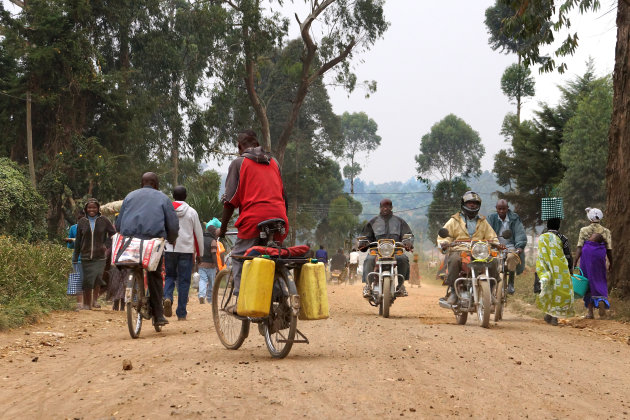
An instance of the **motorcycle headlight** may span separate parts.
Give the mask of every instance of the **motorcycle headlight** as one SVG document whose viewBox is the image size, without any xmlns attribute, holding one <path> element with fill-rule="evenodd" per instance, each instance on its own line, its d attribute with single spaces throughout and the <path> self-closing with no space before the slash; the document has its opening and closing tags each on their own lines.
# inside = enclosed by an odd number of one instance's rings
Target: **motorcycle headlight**
<svg viewBox="0 0 630 420">
<path fill-rule="evenodd" d="M 488 258 L 489 256 L 489 248 L 487 243 L 483 242 L 478 242 L 473 245 L 471 252 L 472 253 L 472 257 L 476 260 L 484 260 Z"/>
<path fill-rule="evenodd" d="M 378 246 L 378 250 L 380 255 L 387 258 L 392 256 L 394 252 L 395 248 L 395 244 L 391 242 L 381 242 Z"/>
</svg>

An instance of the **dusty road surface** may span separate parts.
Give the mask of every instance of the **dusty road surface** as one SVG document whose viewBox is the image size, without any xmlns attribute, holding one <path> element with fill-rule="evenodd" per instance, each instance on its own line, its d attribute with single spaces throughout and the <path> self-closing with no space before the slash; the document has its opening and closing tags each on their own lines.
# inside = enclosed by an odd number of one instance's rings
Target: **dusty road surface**
<svg viewBox="0 0 630 420">
<path fill-rule="evenodd" d="M 228 419 L 291 418 L 419 418 L 454 417 L 493 418 L 630 418 L 630 330 L 627 325 L 610 321 L 574 320 L 568 325 L 552 327 L 542 321 L 507 313 L 505 320 L 484 330 L 471 318 L 466 326 L 455 325 L 453 314 L 435 304 L 443 288 L 425 283 L 422 288 L 409 288 L 410 296 L 396 301 L 390 319 L 383 319 L 360 297 L 361 285 L 329 287 L 331 318 L 325 321 L 300 322 L 298 326 L 310 339 L 311 345 L 296 344 L 286 360 L 272 360 L 255 327 L 240 351 L 228 351 L 220 344 L 212 325 L 210 304 L 200 305 L 191 297 L 188 321 L 173 321 L 159 334 L 146 324 L 138 340 L 129 339 L 123 312 L 101 310 L 54 314 L 40 324 L 0 335 L 0 360 L 2 383 L 0 418 L 78 418 L 89 419 L 224 418 Z M 122 371 L 123 359 L 130 359 L 133 369 Z"/>
</svg>

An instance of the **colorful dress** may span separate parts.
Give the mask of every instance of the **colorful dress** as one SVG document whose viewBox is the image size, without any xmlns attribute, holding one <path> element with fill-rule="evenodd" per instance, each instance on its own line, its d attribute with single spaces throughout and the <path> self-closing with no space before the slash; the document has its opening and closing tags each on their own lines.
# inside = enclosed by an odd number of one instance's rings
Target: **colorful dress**
<svg viewBox="0 0 630 420">
<path fill-rule="evenodd" d="M 611 308 L 608 300 L 606 258 L 606 243 L 593 242 L 588 240 L 583 243 L 582 252 L 580 262 L 580 267 L 584 275 L 589 281 L 589 291 L 584 297 L 585 307 L 588 307 L 589 303 L 593 303 L 594 307 L 598 307 L 600 301 L 604 302 L 607 308 Z"/>
<path fill-rule="evenodd" d="M 536 263 L 536 271 L 541 284 L 541 291 L 536 300 L 537 306 L 545 313 L 557 317 L 566 317 L 574 315 L 574 300 L 572 283 L 567 261 L 563 251 L 563 244 L 561 239 L 553 232 L 548 232 L 541 235 L 538 242 L 538 255 Z"/>
</svg>

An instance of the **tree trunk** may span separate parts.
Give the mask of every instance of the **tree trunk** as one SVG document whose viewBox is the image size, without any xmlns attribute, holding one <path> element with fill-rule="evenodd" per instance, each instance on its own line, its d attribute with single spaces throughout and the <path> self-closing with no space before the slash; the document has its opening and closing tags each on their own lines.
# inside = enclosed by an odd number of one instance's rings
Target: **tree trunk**
<svg viewBox="0 0 630 420">
<path fill-rule="evenodd" d="M 612 235 L 614 263 L 610 272 L 610 284 L 620 289 L 625 296 L 630 295 L 630 261 L 627 257 L 630 253 L 630 210 L 629 206 L 630 186 L 630 179 L 628 175 L 630 171 L 630 78 L 630 6 L 623 0 L 619 0 L 618 4 L 617 21 L 617 40 L 615 52 L 615 66 L 613 78 L 613 109 L 609 134 L 609 146 L 606 183 L 607 187 L 607 217 Z"/>
<path fill-rule="evenodd" d="M 36 188 L 36 180 L 34 162 L 34 160 L 32 134 L 31 107 L 31 94 L 30 90 L 27 90 L 26 95 L 26 125 L 27 145 L 27 149 L 29 169 L 30 176 L 33 187 Z"/>
</svg>

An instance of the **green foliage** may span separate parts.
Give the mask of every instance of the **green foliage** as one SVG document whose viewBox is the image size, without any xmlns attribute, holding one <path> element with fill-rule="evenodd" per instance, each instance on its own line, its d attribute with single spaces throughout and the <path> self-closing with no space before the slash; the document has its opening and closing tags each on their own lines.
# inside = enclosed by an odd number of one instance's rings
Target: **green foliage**
<svg viewBox="0 0 630 420">
<path fill-rule="evenodd" d="M 25 174 L 21 172 L 17 164 L 6 158 L 0 158 L 0 235 L 10 235 L 21 240 L 32 241 L 44 239 L 46 233 L 45 226 L 45 219 L 46 203 L 42 196 L 36 191 Z"/>
<path fill-rule="evenodd" d="M 377 135 L 378 126 L 376 122 L 370 118 L 363 112 L 355 113 L 351 114 L 345 111 L 341 118 L 342 135 L 344 140 L 344 157 L 349 161 L 349 165 L 346 165 L 343 170 L 344 176 L 350 179 L 351 187 L 351 193 L 354 192 L 354 179 L 361 171 L 361 166 L 356 160 L 358 154 L 363 152 L 368 153 L 374 150 L 380 145 L 381 137 Z"/>
<path fill-rule="evenodd" d="M 422 137 L 420 147 L 420 154 L 415 156 L 419 178 L 428 183 L 431 176 L 436 176 L 445 181 L 453 181 L 456 177 L 467 178 L 480 175 L 480 160 L 485 153 L 479 134 L 475 131 L 463 120 L 453 114 L 449 114 L 442 120 L 432 126 L 430 132 Z"/>
<path fill-rule="evenodd" d="M 195 176 L 187 178 L 183 185 L 187 188 L 187 203 L 196 210 L 205 230 L 205 223 L 209 221 L 214 217 L 220 219 L 221 217 L 223 206 L 219 199 L 219 192 L 221 180 L 220 176 L 215 170 L 208 170 Z"/>
<path fill-rule="evenodd" d="M 348 244 L 356 237 L 362 228 L 358 216 L 362 210 L 361 204 L 345 194 L 337 197 L 331 201 L 328 209 L 327 216 L 318 226 L 315 237 L 317 243 L 324 244 L 328 249 L 348 248 Z"/>
<path fill-rule="evenodd" d="M 514 64 L 505 69 L 501 81 L 501 88 L 503 92 L 518 108 L 518 112 L 520 112 L 520 107 L 524 98 L 535 96 L 535 82 L 528 67 L 518 64 Z"/>
<path fill-rule="evenodd" d="M 567 123 L 565 127 L 562 145 L 560 151 L 562 162 L 566 169 L 563 180 L 560 184 L 560 193 L 564 200 L 565 222 L 563 229 L 573 244 L 577 243 L 577 236 L 580 227 L 584 226 L 586 222 L 584 208 L 589 207 L 596 207 L 604 210 L 606 202 L 606 168 L 608 153 L 608 134 L 612 110 L 612 98 L 613 94 L 611 77 L 594 80 L 591 92 L 583 94 L 578 102 L 575 114 Z"/>
<path fill-rule="evenodd" d="M 571 29 L 571 23 L 568 15 L 574 8 L 578 8 L 581 14 L 590 10 L 597 11 L 600 6 L 600 0 L 497 0 L 498 7 L 511 9 L 511 16 L 503 19 L 498 32 L 513 42 L 517 42 L 523 46 L 518 48 L 519 55 L 523 57 L 524 63 L 528 67 L 534 64 L 540 64 L 540 71 L 547 72 L 557 69 L 561 74 L 568 68 L 564 62 L 556 63 L 554 57 L 561 58 L 573 54 L 578 45 L 578 37 L 576 33 L 568 35 L 553 52 L 553 56 L 541 52 L 541 47 L 549 46 L 555 42 L 554 33 L 564 28 Z M 504 17 L 507 12 L 503 12 Z"/>
<path fill-rule="evenodd" d="M 48 243 L 27 244 L 11 237 L 0 236 L 0 294 L 0 330 L 16 327 L 30 322 L 34 322 L 42 315 L 54 310 L 63 310 L 70 308 L 70 302 L 66 295 L 67 277 L 71 269 L 71 250 L 59 245 Z"/>
<path fill-rule="evenodd" d="M 456 178 L 450 181 L 444 180 L 437 183 L 433 189 L 433 200 L 430 205 L 428 211 L 428 237 L 430 241 L 434 241 L 437 236 L 438 231 L 448 220 L 451 216 L 459 211 L 461 202 L 461 198 L 465 192 L 471 189 L 462 178 Z"/>
<path fill-rule="evenodd" d="M 536 119 L 519 123 L 515 115 L 508 115 L 504 121 L 502 133 L 511 144 L 513 149 L 501 151 L 500 157 L 495 158 L 495 166 L 493 170 L 502 186 L 509 187 L 508 191 L 499 195 L 515 205 L 515 209 L 520 215 L 524 225 L 532 228 L 542 223 L 540 205 L 542 198 L 549 195 L 553 189 L 559 185 L 566 171 L 559 153 L 563 142 L 566 125 L 574 116 L 583 95 L 589 95 L 593 88 L 595 79 L 591 63 L 584 75 L 570 81 L 560 88 L 562 94 L 559 104 L 554 108 L 543 103 L 541 110 L 535 112 Z"/>
</svg>

